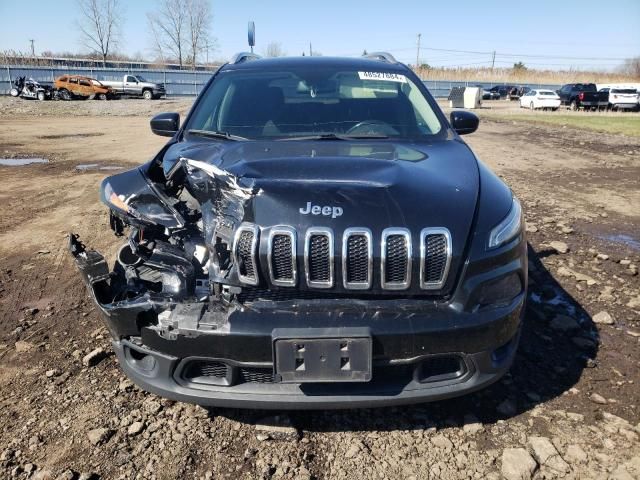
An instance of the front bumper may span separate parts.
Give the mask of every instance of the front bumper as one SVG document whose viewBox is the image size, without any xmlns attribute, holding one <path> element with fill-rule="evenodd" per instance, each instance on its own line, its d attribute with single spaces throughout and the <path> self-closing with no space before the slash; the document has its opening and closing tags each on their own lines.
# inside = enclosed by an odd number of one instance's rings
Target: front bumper
<svg viewBox="0 0 640 480">
<path fill-rule="evenodd" d="M 262 301 L 220 309 L 216 306 L 195 302 L 162 300 L 146 294 L 137 298 L 118 301 L 109 300 L 109 271 L 104 257 L 94 251 L 88 251 L 73 236 L 69 246 L 80 271 L 113 336 L 113 346 L 122 369 L 139 387 L 164 397 L 208 406 L 289 409 L 344 408 L 406 404 L 445 399 L 481 389 L 496 381 L 507 372 L 515 356 L 526 294 L 527 263 L 525 242 L 522 237 L 492 257 L 466 265 L 462 274 L 464 279 L 448 301 L 411 299 L 381 300 L 334 299 Z M 274 372 L 274 339 L 284 331 L 289 338 L 303 338 L 311 328 L 333 337 L 349 336 L 340 332 L 366 328 L 372 340 L 372 379 L 367 382 L 323 383 L 280 383 Z M 476 307 L 482 287 L 501 278 L 516 278 L 522 283 L 519 292 L 507 302 Z M 153 311 L 178 312 L 179 319 L 171 333 L 160 327 Z"/>
<path fill-rule="evenodd" d="M 188 364 L 201 359 L 197 357 L 181 358 L 161 353 L 125 340 L 112 342 L 122 369 L 130 379 L 145 390 L 170 399 L 207 406 L 264 409 L 321 409 L 362 408 L 408 404 L 442 400 L 470 393 L 484 388 L 498 380 L 507 372 L 513 362 L 519 338 L 519 329 L 508 343 L 497 349 L 468 354 L 455 354 L 464 364 L 463 370 L 440 380 L 425 382 L 419 379 L 420 363 L 431 358 L 446 358 L 442 356 L 424 356 L 406 364 L 373 368 L 373 380 L 365 383 L 307 384 L 272 383 L 259 376 L 258 368 L 234 363 L 234 367 L 252 371 L 254 380 L 230 386 L 191 382 L 187 381 L 182 374 Z"/>
</svg>

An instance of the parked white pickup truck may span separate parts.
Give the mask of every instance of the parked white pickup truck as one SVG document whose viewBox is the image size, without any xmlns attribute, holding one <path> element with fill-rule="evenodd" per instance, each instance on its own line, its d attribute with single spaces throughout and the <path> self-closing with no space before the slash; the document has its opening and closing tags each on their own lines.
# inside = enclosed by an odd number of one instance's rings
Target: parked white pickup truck
<svg viewBox="0 0 640 480">
<path fill-rule="evenodd" d="M 112 87 L 117 95 L 136 96 L 142 96 L 143 98 L 148 100 L 160 98 L 166 94 L 165 88 L 164 84 L 149 82 L 140 75 L 124 75 L 122 81 L 109 81 L 101 80 L 101 83 L 106 86 Z"/>
</svg>

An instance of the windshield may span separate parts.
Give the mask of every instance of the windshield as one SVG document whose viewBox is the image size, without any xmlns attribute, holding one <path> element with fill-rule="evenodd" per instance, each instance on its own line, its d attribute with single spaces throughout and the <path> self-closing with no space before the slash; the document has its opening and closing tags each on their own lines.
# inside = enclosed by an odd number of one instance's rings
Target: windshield
<svg viewBox="0 0 640 480">
<path fill-rule="evenodd" d="M 266 139 L 282 139 L 313 136 L 335 136 L 412 138 L 437 134 L 444 129 L 429 102 L 415 84 L 403 74 L 385 71 L 367 72 L 326 67 L 321 68 L 305 66 L 290 68 L 285 71 L 265 70 L 230 70 L 221 72 L 199 102 L 186 130 L 221 132 L 253 140 Z"/>
</svg>

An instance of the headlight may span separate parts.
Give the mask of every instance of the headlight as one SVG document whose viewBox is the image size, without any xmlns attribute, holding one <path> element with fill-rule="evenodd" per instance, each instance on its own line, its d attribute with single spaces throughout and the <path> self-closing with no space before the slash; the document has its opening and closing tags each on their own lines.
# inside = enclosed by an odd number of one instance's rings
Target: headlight
<svg viewBox="0 0 640 480">
<path fill-rule="evenodd" d="M 490 233 L 488 243 L 488 248 L 490 249 L 498 247 L 506 243 L 511 240 L 520 233 L 524 222 L 523 221 L 521 205 L 517 199 L 513 196 L 511 209 L 507 215 Z"/>
<path fill-rule="evenodd" d="M 124 196 L 116 194 L 113 189 L 110 183 L 106 182 L 104 186 L 103 196 L 106 201 L 112 206 L 127 213 L 131 213 L 129 205 L 125 201 Z"/>
</svg>

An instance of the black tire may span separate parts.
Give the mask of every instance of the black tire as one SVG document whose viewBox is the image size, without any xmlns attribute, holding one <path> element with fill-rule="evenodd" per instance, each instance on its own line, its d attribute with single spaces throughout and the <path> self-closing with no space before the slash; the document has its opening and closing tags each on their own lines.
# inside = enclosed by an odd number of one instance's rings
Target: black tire
<svg viewBox="0 0 640 480">
<path fill-rule="evenodd" d="M 64 89 L 63 89 L 61 90 L 60 91 L 59 96 L 62 100 L 67 101 L 68 101 L 72 100 L 72 96 L 70 92 L 68 90 Z"/>
<path fill-rule="evenodd" d="M 97 96 L 97 98 L 100 100 L 106 100 L 108 99 L 107 94 L 103 93 L 102 93 Z"/>
<path fill-rule="evenodd" d="M 558 109 L 558 107 L 554 107 L 553 106 L 552 111 L 557 111 Z"/>
<path fill-rule="evenodd" d="M 152 91 L 147 89 L 142 92 L 142 95 L 145 100 L 151 100 L 153 99 L 153 95 Z"/>
<path fill-rule="evenodd" d="M 571 101 L 571 102 L 569 107 L 571 111 L 577 111 L 579 108 L 575 100 Z"/>
</svg>

